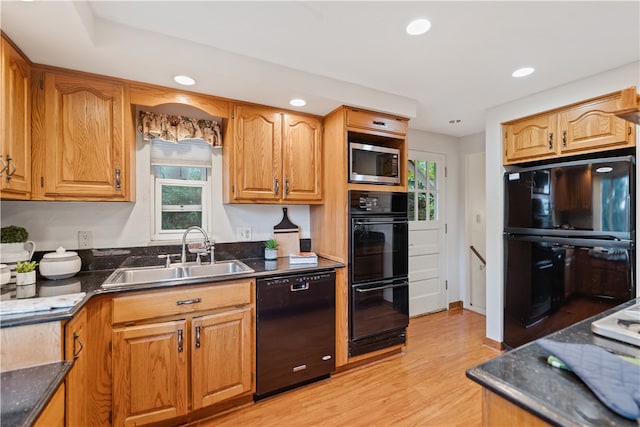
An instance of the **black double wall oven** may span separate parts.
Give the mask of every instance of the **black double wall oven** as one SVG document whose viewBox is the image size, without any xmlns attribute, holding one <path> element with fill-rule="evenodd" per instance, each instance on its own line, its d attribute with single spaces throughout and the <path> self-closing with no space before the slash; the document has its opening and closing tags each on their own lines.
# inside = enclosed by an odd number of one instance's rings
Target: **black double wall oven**
<svg viewBox="0 0 640 427">
<path fill-rule="evenodd" d="M 505 220 L 504 241 L 505 247 L 504 342 L 507 347 L 513 348 L 570 325 L 635 297 L 635 155 L 614 157 L 583 159 L 511 170 L 505 174 Z"/>
<path fill-rule="evenodd" d="M 355 356 L 406 342 L 406 330 L 409 321 L 408 302 L 409 295 L 408 274 L 408 232 L 407 193 L 360 191 L 351 190 L 349 194 L 350 203 L 349 274 L 350 301 L 349 320 L 349 356 Z"/>
</svg>

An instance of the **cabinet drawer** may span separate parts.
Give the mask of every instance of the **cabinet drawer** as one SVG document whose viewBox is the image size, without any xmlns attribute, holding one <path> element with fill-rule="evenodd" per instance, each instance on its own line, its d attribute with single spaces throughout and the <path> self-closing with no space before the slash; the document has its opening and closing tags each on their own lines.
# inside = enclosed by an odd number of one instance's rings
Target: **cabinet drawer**
<svg viewBox="0 0 640 427">
<path fill-rule="evenodd" d="M 167 291 L 149 291 L 129 296 L 118 297 L 113 299 L 113 320 L 114 324 L 153 318 L 213 309 L 237 305 L 249 304 L 252 300 L 252 293 L 251 280 L 245 280 L 234 282 L 227 282 L 206 286 L 192 287 Z"/>
<path fill-rule="evenodd" d="M 357 110 L 347 110 L 347 126 L 352 127 L 356 127 L 366 129 L 370 129 L 393 133 L 405 135 L 407 131 L 407 120 L 400 120 L 392 117 L 369 112 Z"/>
</svg>

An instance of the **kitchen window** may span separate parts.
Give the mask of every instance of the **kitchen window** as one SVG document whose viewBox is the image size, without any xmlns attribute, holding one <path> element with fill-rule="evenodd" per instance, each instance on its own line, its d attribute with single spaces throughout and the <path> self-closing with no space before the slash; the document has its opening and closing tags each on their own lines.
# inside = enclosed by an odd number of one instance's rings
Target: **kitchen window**
<svg viewBox="0 0 640 427">
<path fill-rule="evenodd" d="M 211 146 L 203 142 L 189 141 L 182 141 L 178 144 L 174 143 L 154 140 L 151 149 L 151 163 L 153 187 L 152 191 L 153 199 L 153 240 L 173 240 L 180 239 L 188 226 L 197 225 L 209 232 L 211 205 L 211 175 L 212 159 Z"/>
</svg>

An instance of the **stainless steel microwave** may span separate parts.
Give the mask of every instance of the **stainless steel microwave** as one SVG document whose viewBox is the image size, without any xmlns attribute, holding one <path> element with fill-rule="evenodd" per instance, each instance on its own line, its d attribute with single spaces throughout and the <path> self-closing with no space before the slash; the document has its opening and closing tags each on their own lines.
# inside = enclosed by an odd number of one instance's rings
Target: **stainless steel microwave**
<svg viewBox="0 0 640 427">
<path fill-rule="evenodd" d="M 398 149 L 376 145 L 351 142 L 349 144 L 349 181 L 360 183 L 387 184 L 400 184 L 399 162 L 400 152 Z"/>
</svg>

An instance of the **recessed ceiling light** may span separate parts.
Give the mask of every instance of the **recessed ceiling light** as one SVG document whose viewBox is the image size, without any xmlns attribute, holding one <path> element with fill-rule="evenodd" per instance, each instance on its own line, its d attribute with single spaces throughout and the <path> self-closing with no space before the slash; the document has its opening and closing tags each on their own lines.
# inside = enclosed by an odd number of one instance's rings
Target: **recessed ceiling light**
<svg viewBox="0 0 640 427">
<path fill-rule="evenodd" d="M 289 103 L 290 103 L 290 105 L 298 107 L 301 107 L 306 105 L 306 101 L 302 99 L 296 98 L 298 99 L 291 99 Z"/>
<path fill-rule="evenodd" d="M 195 84 L 195 80 L 194 79 L 184 75 L 178 75 L 174 77 L 175 81 L 180 84 L 189 86 Z"/>
<path fill-rule="evenodd" d="M 527 76 L 531 74 L 535 71 L 535 69 L 531 67 L 524 67 L 516 70 L 512 73 L 512 76 L 518 78 Z"/>
<path fill-rule="evenodd" d="M 406 32 L 411 35 L 418 35 L 426 33 L 431 27 L 431 24 L 429 20 L 422 18 L 411 21 L 406 28 Z"/>
</svg>

